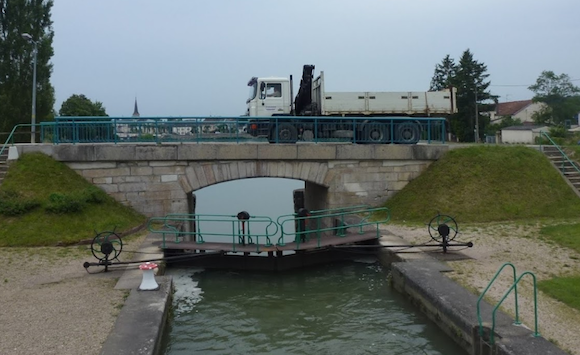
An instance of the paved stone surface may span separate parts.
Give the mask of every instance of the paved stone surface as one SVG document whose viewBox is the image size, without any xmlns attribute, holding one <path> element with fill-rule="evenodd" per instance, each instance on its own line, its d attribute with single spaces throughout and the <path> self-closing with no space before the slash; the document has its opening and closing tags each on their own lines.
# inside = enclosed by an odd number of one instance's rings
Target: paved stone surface
<svg viewBox="0 0 580 355">
<path fill-rule="evenodd" d="M 167 315 L 171 300 L 172 288 L 172 282 L 170 277 L 161 276 L 157 276 L 156 281 L 160 284 L 160 289 L 155 291 L 140 291 L 133 289 L 118 317 L 113 330 L 109 335 L 101 351 L 101 355 L 156 355 L 160 349 L 162 335 L 165 324 L 167 320 Z"/>
</svg>

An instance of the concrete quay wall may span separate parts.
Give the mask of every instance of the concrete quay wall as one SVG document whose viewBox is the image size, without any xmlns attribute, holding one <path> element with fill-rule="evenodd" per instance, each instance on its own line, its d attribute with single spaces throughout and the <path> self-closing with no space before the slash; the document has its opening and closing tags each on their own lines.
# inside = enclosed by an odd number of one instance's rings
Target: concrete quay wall
<svg viewBox="0 0 580 355">
<path fill-rule="evenodd" d="M 174 213 L 189 213 L 188 195 L 204 187 L 232 180 L 261 177 L 271 177 L 295 179 L 305 181 L 306 208 L 313 210 L 363 204 L 380 205 L 419 175 L 434 161 L 438 159 L 449 149 L 445 145 L 364 145 L 340 144 L 295 144 L 277 145 L 258 143 L 233 144 L 229 143 L 213 144 L 90 144 L 62 145 L 26 144 L 10 147 L 18 150 L 16 156 L 31 152 L 41 152 L 65 163 L 93 184 L 99 187 L 119 201 L 150 217 Z"/>
</svg>

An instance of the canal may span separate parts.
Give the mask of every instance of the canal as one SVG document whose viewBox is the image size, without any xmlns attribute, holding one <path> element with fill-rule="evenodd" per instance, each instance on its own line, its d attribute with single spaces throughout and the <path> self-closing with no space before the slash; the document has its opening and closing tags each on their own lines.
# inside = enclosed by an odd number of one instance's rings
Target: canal
<svg viewBox="0 0 580 355">
<path fill-rule="evenodd" d="M 408 354 L 465 354 L 465 352 L 391 287 L 387 279 L 388 271 L 372 257 L 365 255 L 353 255 L 354 260 L 285 272 L 245 272 L 216 270 L 170 269 L 166 273 L 173 276 L 175 287 L 173 311 L 165 337 L 165 355 L 204 354 Z M 292 212 L 292 190 L 303 187 L 303 182 L 272 178 L 243 180 L 217 185 L 197 192 L 197 213 L 220 214 L 234 214 L 241 210 L 274 218 Z"/>
</svg>

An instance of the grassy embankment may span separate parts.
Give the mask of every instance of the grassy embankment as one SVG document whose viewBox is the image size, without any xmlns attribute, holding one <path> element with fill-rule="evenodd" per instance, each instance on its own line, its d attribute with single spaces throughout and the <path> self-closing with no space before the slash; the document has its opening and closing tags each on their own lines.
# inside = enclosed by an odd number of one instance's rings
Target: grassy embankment
<svg viewBox="0 0 580 355">
<path fill-rule="evenodd" d="M 34 153 L 24 155 L 10 166 L 8 173 L 0 186 L 0 247 L 20 246 L 20 247 L 66 245 L 78 243 L 79 241 L 92 239 L 98 232 L 111 231 L 121 232 L 140 225 L 147 219 L 130 208 L 118 203 L 104 192 L 89 183 L 82 177 L 62 163 L 55 161 L 42 153 Z"/>
<path fill-rule="evenodd" d="M 386 203 L 391 212 L 391 220 L 396 223 L 417 224 L 423 225 L 438 213 L 451 215 L 461 224 L 494 222 L 519 223 L 539 223 L 543 226 L 540 231 L 541 238 L 580 252 L 580 200 L 542 153 L 530 148 L 522 147 L 479 146 L 452 150 L 439 160 L 435 162 L 422 174 Z M 580 300 L 577 296 L 580 292 L 580 275 L 571 277 L 558 277 L 540 282 L 539 286 L 541 290 L 572 307 L 580 309 Z"/>
</svg>

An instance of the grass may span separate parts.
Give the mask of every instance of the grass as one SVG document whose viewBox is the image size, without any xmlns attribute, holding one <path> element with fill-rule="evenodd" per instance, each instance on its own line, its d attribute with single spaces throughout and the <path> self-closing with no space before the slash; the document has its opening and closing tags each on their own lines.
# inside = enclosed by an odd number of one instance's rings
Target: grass
<svg viewBox="0 0 580 355">
<path fill-rule="evenodd" d="M 23 214 L 14 216 L 0 215 L 0 247 L 67 245 L 94 238 L 97 232 L 116 230 L 118 232 L 132 228 L 145 222 L 146 218 L 132 209 L 117 202 L 113 198 L 98 190 L 99 202 L 84 204 L 81 211 L 66 213 L 47 213 L 47 208 L 51 203 L 51 194 L 62 194 L 80 196 L 87 192 L 95 190 L 93 185 L 88 182 L 64 163 L 58 162 L 41 153 L 23 154 L 20 159 L 11 164 L 7 174 L 0 187 L 0 194 L 9 192 L 18 194 L 18 199 L 36 201 L 38 206 Z"/>
<path fill-rule="evenodd" d="M 545 226 L 540 229 L 540 236 L 544 239 L 551 241 L 580 253 L 580 223 L 573 223 L 571 224 L 560 224 Z"/>
<path fill-rule="evenodd" d="M 438 213 L 454 216 L 459 223 L 477 223 L 536 219 L 543 218 L 556 219 L 577 218 L 580 214 L 580 200 L 542 153 L 534 149 L 525 147 L 476 146 L 472 147 L 450 150 L 445 156 L 430 165 L 428 169 L 385 203 L 391 212 L 391 220 L 395 222 L 416 223 L 425 223 Z"/>
<path fill-rule="evenodd" d="M 545 293 L 554 298 L 575 309 L 580 310 L 580 293 L 580 275 L 575 277 L 558 277 L 547 280 L 539 281 L 538 284 L 538 288 Z"/>
</svg>

